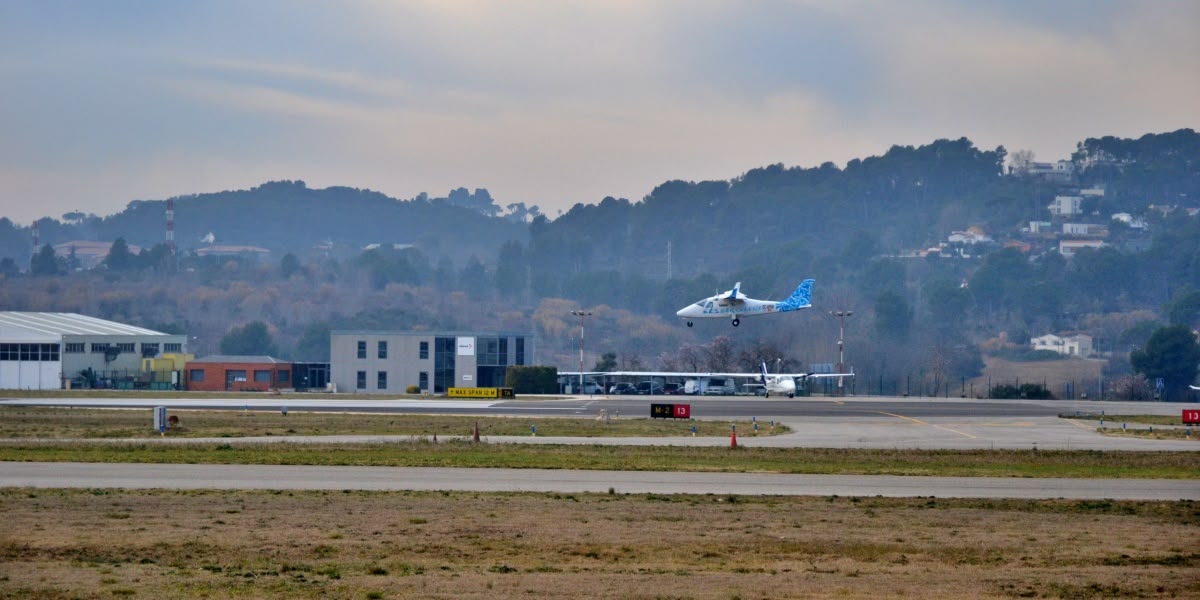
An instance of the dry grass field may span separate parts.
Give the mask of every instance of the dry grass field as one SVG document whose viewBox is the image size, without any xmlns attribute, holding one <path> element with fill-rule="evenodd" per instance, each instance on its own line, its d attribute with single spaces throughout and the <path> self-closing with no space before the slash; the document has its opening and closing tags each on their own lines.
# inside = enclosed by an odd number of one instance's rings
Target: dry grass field
<svg viewBox="0 0 1200 600">
<path fill-rule="evenodd" d="M 29 598 L 519 598 L 576 597 L 655 598 L 908 597 L 912 598 L 979 597 L 1196 597 L 1200 592 L 1200 506 L 1194 503 L 1043 501 L 780 497 L 435 493 L 155 491 L 0 489 L 0 597 Z"/>
<path fill-rule="evenodd" d="M 1067 384 L 1075 384 L 1080 392 L 1090 389 L 1094 392 L 1098 381 L 1102 374 L 1105 361 L 1099 360 L 1074 358 L 1063 360 L 1026 362 L 1012 361 L 992 356 L 984 356 L 985 368 L 982 376 L 968 381 L 967 385 L 972 386 L 977 396 L 986 397 L 988 382 L 994 385 L 1014 385 L 1020 383 L 1044 384 L 1055 395 L 1061 395 Z"/>
</svg>

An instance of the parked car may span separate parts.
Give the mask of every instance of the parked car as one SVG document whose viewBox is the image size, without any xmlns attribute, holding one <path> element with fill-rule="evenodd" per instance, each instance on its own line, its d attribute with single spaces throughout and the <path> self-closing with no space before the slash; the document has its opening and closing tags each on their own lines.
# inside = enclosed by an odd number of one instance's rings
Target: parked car
<svg viewBox="0 0 1200 600">
<path fill-rule="evenodd" d="M 643 395 L 662 395 L 664 389 L 662 384 L 658 382 L 642 382 L 637 385 L 637 393 Z"/>
<path fill-rule="evenodd" d="M 679 395 L 684 393 L 683 389 L 681 384 L 675 383 L 664 383 L 663 394 L 668 395 Z"/>
<path fill-rule="evenodd" d="M 639 393 L 636 387 L 630 383 L 623 382 L 621 383 L 617 383 L 610 387 L 609 394 L 618 395 L 634 395 Z"/>
<path fill-rule="evenodd" d="M 704 395 L 735 395 L 737 390 L 736 384 L 732 379 L 720 378 L 709 378 L 703 392 Z"/>
</svg>

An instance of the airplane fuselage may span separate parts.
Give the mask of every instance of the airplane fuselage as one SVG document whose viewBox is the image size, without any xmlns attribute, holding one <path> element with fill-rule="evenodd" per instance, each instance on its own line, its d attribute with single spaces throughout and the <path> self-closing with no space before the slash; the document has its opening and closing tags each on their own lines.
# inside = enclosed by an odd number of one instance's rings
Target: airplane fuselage
<svg viewBox="0 0 1200 600">
<path fill-rule="evenodd" d="M 776 312 L 779 302 L 752 300 L 748 299 L 737 305 L 723 304 L 719 296 L 696 303 L 677 311 L 677 316 L 685 318 L 728 318 L 734 315 L 752 316 Z"/>
</svg>

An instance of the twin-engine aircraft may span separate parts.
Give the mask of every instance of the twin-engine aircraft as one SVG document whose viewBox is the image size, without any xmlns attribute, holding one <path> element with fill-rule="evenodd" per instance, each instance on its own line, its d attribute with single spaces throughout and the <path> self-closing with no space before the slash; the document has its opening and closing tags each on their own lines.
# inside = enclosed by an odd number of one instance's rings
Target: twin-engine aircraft
<svg viewBox="0 0 1200 600">
<path fill-rule="evenodd" d="M 833 378 L 854 377 L 854 373 L 839 374 L 827 373 L 783 374 L 769 375 L 765 361 L 760 366 L 760 382 L 764 387 L 765 397 L 769 397 L 772 393 L 785 395 L 790 398 L 794 398 L 796 391 L 796 379 L 802 380 L 826 378 Z"/>
<path fill-rule="evenodd" d="M 811 307 L 811 295 L 815 279 L 805 279 L 788 299 L 782 301 L 762 300 L 750 298 L 740 292 L 740 281 L 729 291 L 703 299 L 676 312 L 677 316 L 687 319 L 687 327 L 693 327 L 693 318 L 731 318 L 731 324 L 736 327 L 740 324 L 740 316 L 752 316 L 793 311 Z"/>
</svg>

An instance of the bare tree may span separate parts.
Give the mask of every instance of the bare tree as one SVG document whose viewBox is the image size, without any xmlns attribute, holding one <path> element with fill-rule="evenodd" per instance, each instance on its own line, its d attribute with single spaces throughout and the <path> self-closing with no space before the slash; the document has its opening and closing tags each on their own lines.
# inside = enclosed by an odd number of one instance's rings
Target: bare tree
<svg viewBox="0 0 1200 600">
<path fill-rule="evenodd" d="M 721 335 L 713 339 L 706 349 L 707 366 L 710 372 L 726 372 L 732 370 L 735 365 L 735 348 L 731 339 L 727 336 Z"/>
</svg>

